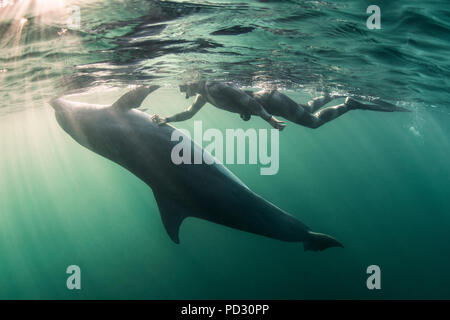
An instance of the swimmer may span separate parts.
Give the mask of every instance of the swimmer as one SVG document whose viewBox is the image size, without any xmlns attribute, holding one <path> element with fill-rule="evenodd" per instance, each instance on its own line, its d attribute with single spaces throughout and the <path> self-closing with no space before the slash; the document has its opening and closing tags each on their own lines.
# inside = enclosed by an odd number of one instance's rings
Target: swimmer
<svg viewBox="0 0 450 320">
<path fill-rule="evenodd" d="M 193 96 L 196 96 L 193 104 L 184 111 L 166 118 L 155 115 L 152 120 L 159 124 L 182 121 L 192 118 L 207 102 L 221 109 L 239 114 L 244 121 L 248 121 L 252 116 L 258 116 L 266 121 L 273 127 L 281 131 L 285 128 L 285 123 L 277 119 L 278 116 L 300 125 L 315 129 L 332 120 L 342 115 L 348 111 L 357 109 L 387 112 L 401 111 L 406 112 L 410 110 L 379 100 L 377 100 L 371 104 L 367 104 L 359 102 L 347 96 L 345 102 L 339 105 L 331 106 L 321 109 L 325 105 L 332 100 L 346 97 L 341 95 L 335 95 L 325 94 L 324 96 L 316 98 L 304 104 L 298 104 L 287 96 L 275 90 L 263 90 L 256 92 L 246 90 L 242 90 L 234 86 L 220 82 L 206 81 L 200 81 L 187 84 L 180 85 L 180 91 L 186 94 L 186 99 Z"/>
</svg>

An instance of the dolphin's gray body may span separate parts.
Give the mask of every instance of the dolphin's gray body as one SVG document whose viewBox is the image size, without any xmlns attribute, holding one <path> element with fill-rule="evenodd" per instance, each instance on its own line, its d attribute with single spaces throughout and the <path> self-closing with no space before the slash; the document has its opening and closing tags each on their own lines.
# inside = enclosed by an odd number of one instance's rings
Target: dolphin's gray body
<svg viewBox="0 0 450 320">
<path fill-rule="evenodd" d="M 327 235 L 312 232 L 300 221 L 254 193 L 232 173 L 221 164 L 174 164 L 171 160 L 171 150 L 179 141 L 171 141 L 172 132 L 177 129 L 169 125 L 159 126 L 152 121 L 149 115 L 133 108 L 138 107 L 148 94 L 159 87 L 156 86 L 138 88 L 126 94 L 111 106 L 72 102 L 61 98 L 55 98 L 50 103 L 54 108 L 57 121 L 64 130 L 81 145 L 117 163 L 130 171 L 150 186 L 154 193 L 160 212 L 163 223 L 169 235 L 174 242 L 179 243 L 179 227 L 185 217 L 196 217 L 237 229 L 285 241 L 304 242 L 304 249 L 317 251 L 336 246 L 342 246 L 338 241 Z M 204 151 L 197 145 L 192 142 L 192 154 Z"/>
</svg>

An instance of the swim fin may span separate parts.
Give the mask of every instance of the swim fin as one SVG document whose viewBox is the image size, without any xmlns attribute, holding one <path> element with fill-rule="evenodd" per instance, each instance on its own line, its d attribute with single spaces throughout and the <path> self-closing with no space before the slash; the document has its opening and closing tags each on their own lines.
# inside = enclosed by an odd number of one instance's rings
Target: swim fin
<svg viewBox="0 0 450 320">
<path fill-rule="evenodd" d="M 407 112 L 411 112 L 412 111 L 406 108 L 397 106 L 388 102 L 384 101 L 380 99 L 375 99 L 377 100 L 370 101 L 380 106 L 388 109 L 391 111 Z"/>
<path fill-rule="evenodd" d="M 377 99 L 370 102 L 376 104 L 367 104 L 359 102 L 352 98 L 348 97 L 347 97 L 344 103 L 352 109 L 356 109 L 376 111 L 387 112 L 411 112 L 411 111 L 405 108 L 397 106 L 393 104 L 387 102 L 380 99 Z"/>
</svg>

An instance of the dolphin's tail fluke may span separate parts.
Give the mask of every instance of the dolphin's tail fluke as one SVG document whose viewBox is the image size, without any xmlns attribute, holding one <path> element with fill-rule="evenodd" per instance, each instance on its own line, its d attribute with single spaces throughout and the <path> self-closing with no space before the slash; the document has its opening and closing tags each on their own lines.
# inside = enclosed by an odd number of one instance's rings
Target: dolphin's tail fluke
<svg viewBox="0 0 450 320">
<path fill-rule="evenodd" d="M 304 246 L 304 251 L 321 251 L 331 247 L 344 247 L 341 243 L 332 237 L 328 235 L 320 233 L 317 233 L 309 231 L 309 238 L 303 242 Z"/>
</svg>

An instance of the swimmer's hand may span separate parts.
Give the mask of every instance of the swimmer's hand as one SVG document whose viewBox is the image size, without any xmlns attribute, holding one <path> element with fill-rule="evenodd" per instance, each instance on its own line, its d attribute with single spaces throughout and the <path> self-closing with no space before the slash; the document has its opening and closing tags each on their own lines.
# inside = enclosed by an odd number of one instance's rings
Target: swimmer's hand
<svg viewBox="0 0 450 320">
<path fill-rule="evenodd" d="M 286 126 L 284 122 L 279 120 L 272 116 L 269 121 L 269 122 L 274 128 L 280 130 L 278 131 L 282 131 L 285 127 Z"/>
<path fill-rule="evenodd" d="M 161 117 L 160 116 L 155 114 L 152 118 L 151 118 L 153 122 L 159 125 L 163 125 L 163 124 L 167 123 L 167 118 Z"/>
</svg>

